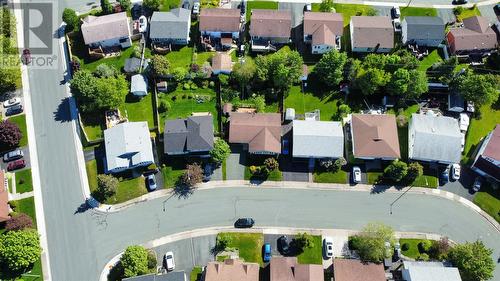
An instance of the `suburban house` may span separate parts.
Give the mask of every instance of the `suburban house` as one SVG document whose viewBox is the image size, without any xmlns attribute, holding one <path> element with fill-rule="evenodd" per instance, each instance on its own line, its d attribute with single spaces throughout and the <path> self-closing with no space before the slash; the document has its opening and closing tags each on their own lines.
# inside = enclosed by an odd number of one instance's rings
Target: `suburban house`
<svg viewBox="0 0 500 281">
<path fill-rule="evenodd" d="M 259 276 L 260 268 L 259 264 L 255 263 L 245 263 L 237 259 L 227 259 L 223 262 L 216 262 L 218 261 L 209 262 L 206 267 L 204 281 L 232 281 L 236 280 L 241 281 L 259 281 Z"/>
<path fill-rule="evenodd" d="M 199 18 L 199 29 L 202 36 L 207 37 L 212 41 L 220 40 L 222 44 L 231 45 L 233 39 L 235 40 L 239 38 L 241 25 L 240 18 L 240 9 L 211 8 L 209 9 L 202 9 Z"/>
<path fill-rule="evenodd" d="M 443 164 L 450 164 L 459 163 L 461 158 L 461 149 L 462 137 L 459 126 L 458 121 L 454 118 L 442 116 L 436 116 L 425 114 L 412 114 L 409 126 L 409 144 L 408 148 L 409 158 L 414 160 L 431 162 L 435 162 Z"/>
<path fill-rule="evenodd" d="M 230 112 L 229 142 L 232 143 L 243 144 L 245 149 L 247 149 L 249 153 L 256 154 L 280 154 L 281 150 L 281 115 L 277 113 L 248 113 Z"/>
<path fill-rule="evenodd" d="M 303 23 L 304 42 L 311 45 L 311 54 L 322 54 L 334 49 L 340 50 L 341 46 L 341 42 L 340 40 L 343 33 L 344 26 L 343 25 L 343 16 L 339 13 L 317 12 L 305 12 Z"/>
<path fill-rule="evenodd" d="M 116 47 L 127 48 L 131 46 L 131 36 L 129 20 L 125 12 L 124 12 L 100 16 L 94 16 L 90 15 L 84 18 L 81 26 L 81 30 L 85 44 L 92 48 L 105 48 Z"/>
<path fill-rule="evenodd" d="M 265 51 L 276 50 L 275 45 L 281 45 L 290 43 L 291 37 L 291 21 L 292 23 L 291 12 L 287 10 L 253 9 L 251 12 L 250 27 L 249 31 L 251 39 L 252 51 Z"/>
<path fill-rule="evenodd" d="M 458 269 L 454 267 L 447 267 L 444 263 L 440 262 L 424 262 L 404 261 L 403 263 L 402 276 L 404 280 L 409 281 L 462 281 Z"/>
<path fill-rule="evenodd" d="M 164 152 L 168 155 L 184 155 L 189 154 L 208 155 L 209 151 L 213 149 L 214 142 L 213 129 L 213 115 L 205 115 L 203 116 L 191 116 L 185 119 L 177 119 L 165 121 L 164 138 Z"/>
<path fill-rule="evenodd" d="M 370 262 L 365 262 L 355 259 L 334 259 L 333 264 L 334 280 L 337 281 L 386 281 L 386 278 L 383 264 L 372 263 Z"/>
<path fill-rule="evenodd" d="M 0 223 L 4 222 L 10 219 L 10 208 L 8 202 L 8 183 L 6 177 L 5 179 L 5 174 L 3 170 L 0 170 Z"/>
<path fill-rule="evenodd" d="M 175 272 L 170 272 L 167 274 L 150 274 L 131 277 L 123 279 L 121 280 L 126 281 L 188 281 L 187 277 L 184 271 L 173 271 Z"/>
<path fill-rule="evenodd" d="M 500 126 L 498 123 L 494 130 L 487 135 L 483 141 L 478 151 L 473 164 L 471 168 L 476 172 L 482 176 L 487 177 L 500 182 Z"/>
<path fill-rule="evenodd" d="M 394 46 L 394 29 L 390 17 L 382 16 L 351 16 L 350 26 L 351 46 L 352 52 L 361 52 L 384 53 L 390 52 Z"/>
<path fill-rule="evenodd" d="M 139 97 L 143 97 L 147 95 L 148 94 L 147 87 L 148 84 L 146 76 L 145 76 L 141 74 L 136 74 L 131 77 L 131 87 L 130 91 L 134 96 Z"/>
<path fill-rule="evenodd" d="M 352 114 L 351 127 L 353 154 L 355 158 L 369 160 L 373 159 L 390 160 L 399 159 L 401 156 L 395 116 L 387 114 Z"/>
<path fill-rule="evenodd" d="M 306 120 L 294 120 L 292 126 L 292 133 L 293 137 L 292 148 L 292 154 L 294 158 L 300 158 L 309 159 L 310 163 L 310 166 L 314 166 L 315 159 L 334 158 L 339 158 L 344 156 L 344 136 L 341 122 Z"/>
<path fill-rule="evenodd" d="M 232 71 L 233 63 L 230 55 L 224 52 L 217 52 L 212 58 L 212 73 L 215 75 L 222 74 L 220 73 L 229 75 Z"/>
<path fill-rule="evenodd" d="M 153 44 L 158 45 L 166 45 L 170 44 L 177 45 L 186 45 L 190 42 L 191 15 L 191 11 L 183 8 L 176 8 L 166 12 L 154 12 L 149 23 L 149 36 Z"/>
<path fill-rule="evenodd" d="M 154 163 L 152 147 L 149 130 L 147 122 L 127 122 L 118 124 L 104 131 L 104 140 L 106 153 L 105 170 L 106 173 L 116 173 L 140 167 L 144 167 Z"/>
<path fill-rule="evenodd" d="M 296 257 L 272 257 L 270 263 L 270 281 L 311 281 L 324 280 L 324 274 L 322 265 L 308 264 L 299 264 Z"/>
<path fill-rule="evenodd" d="M 498 47 L 498 42 L 496 33 L 490 26 L 488 21 L 485 17 L 479 16 L 473 16 L 463 20 L 463 28 L 451 28 L 447 35 L 448 44 L 451 52 L 459 56 L 476 55 L 482 55 L 487 54 Z"/>
<path fill-rule="evenodd" d="M 445 22 L 440 17 L 422 16 L 408 16 L 403 19 L 401 24 L 402 34 L 402 44 L 415 44 L 419 46 L 436 47 L 443 42 L 445 35 Z"/>
</svg>

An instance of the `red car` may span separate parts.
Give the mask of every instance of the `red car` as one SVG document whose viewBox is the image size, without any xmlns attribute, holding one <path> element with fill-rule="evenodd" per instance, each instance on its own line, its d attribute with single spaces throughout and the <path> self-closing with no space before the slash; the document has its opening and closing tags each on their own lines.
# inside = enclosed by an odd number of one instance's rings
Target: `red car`
<svg viewBox="0 0 500 281">
<path fill-rule="evenodd" d="M 23 168 L 27 165 L 26 164 L 25 160 L 21 159 L 12 162 L 8 164 L 7 169 L 9 171 L 11 171 Z"/>
<path fill-rule="evenodd" d="M 22 53 L 23 53 L 22 56 L 22 62 L 26 65 L 30 64 L 31 62 L 31 54 L 29 49 L 24 49 Z"/>
</svg>

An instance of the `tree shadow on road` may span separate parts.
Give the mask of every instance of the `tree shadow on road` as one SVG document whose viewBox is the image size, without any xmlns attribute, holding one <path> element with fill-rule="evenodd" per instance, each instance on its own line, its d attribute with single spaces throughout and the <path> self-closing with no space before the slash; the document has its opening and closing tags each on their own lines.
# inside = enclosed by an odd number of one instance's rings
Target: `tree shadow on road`
<svg viewBox="0 0 500 281">
<path fill-rule="evenodd" d="M 64 122 L 69 122 L 73 121 L 70 110 L 70 103 L 69 98 L 64 98 L 58 106 L 56 111 L 53 113 L 54 119 L 55 121 Z"/>
</svg>

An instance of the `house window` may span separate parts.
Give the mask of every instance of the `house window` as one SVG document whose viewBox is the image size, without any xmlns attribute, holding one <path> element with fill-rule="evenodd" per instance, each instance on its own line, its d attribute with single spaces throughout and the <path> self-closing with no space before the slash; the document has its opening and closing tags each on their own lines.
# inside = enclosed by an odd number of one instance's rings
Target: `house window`
<svg viewBox="0 0 500 281">
<path fill-rule="evenodd" d="M 128 38 L 123 38 L 118 41 L 121 43 L 126 43 L 128 40 Z"/>
</svg>

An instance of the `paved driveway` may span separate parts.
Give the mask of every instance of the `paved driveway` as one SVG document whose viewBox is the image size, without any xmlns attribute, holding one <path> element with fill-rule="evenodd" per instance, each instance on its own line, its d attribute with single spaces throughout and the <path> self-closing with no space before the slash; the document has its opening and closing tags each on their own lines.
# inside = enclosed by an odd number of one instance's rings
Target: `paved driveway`
<svg viewBox="0 0 500 281">
<path fill-rule="evenodd" d="M 32 168 L 31 167 L 31 162 L 30 155 L 28 147 L 24 147 L 20 148 L 23 151 L 24 155 L 25 156 L 21 159 L 24 159 L 26 163 L 26 167 L 24 169 Z M 2 158 L 0 161 L 0 168 L 4 170 L 5 171 L 7 170 L 7 166 L 9 163 L 10 162 L 5 163 L 4 161 L 3 163 L 3 156 L 2 154 Z"/>
<path fill-rule="evenodd" d="M 451 181 L 444 185 L 439 187 L 439 188 L 453 193 L 472 201 L 475 195 L 470 188 L 472 185 L 477 175 L 471 170 L 462 166 L 461 176 L 458 181 Z"/>
<path fill-rule="evenodd" d="M 167 251 L 173 252 L 175 261 L 175 271 L 183 270 L 189 275 L 194 266 L 205 266 L 210 261 L 214 261 L 213 256 L 211 253 L 212 248 L 215 247 L 216 241 L 216 235 L 209 235 L 194 238 L 181 240 L 163 245 L 153 248 L 157 256 L 158 266 L 162 268 L 163 257 Z"/>
<path fill-rule="evenodd" d="M 242 151 L 241 146 L 232 146 L 231 148 L 232 152 L 226 161 L 226 174 L 227 180 L 243 180 L 244 178 L 245 167 L 246 159 L 246 152 Z"/>
</svg>

